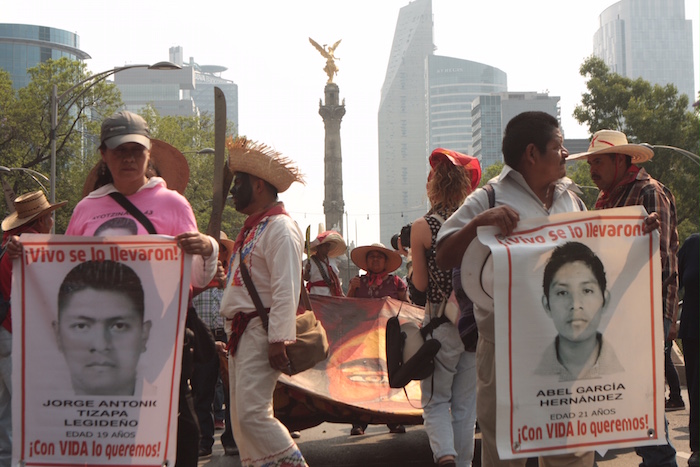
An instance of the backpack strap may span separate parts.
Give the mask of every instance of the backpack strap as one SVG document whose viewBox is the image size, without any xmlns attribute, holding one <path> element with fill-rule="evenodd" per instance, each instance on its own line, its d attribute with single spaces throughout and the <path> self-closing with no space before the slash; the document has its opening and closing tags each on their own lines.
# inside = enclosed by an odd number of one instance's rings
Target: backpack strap
<svg viewBox="0 0 700 467">
<path fill-rule="evenodd" d="M 489 209 L 495 207 L 495 191 L 493 186 L 489 182 L 482 187 L 486 192 L 488 197 L 489 207 Z"/>
</svg>

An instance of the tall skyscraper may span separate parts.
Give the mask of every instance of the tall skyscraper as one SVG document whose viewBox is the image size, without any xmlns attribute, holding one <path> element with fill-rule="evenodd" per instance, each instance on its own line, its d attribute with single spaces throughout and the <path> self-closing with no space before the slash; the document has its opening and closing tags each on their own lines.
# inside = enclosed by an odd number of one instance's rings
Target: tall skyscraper
<svg viewBox="0 0 700 467">
<path fill-rule="evenodd" d="M 433 148 L 444 147 L 471 154 L 472 150 L 472 102 L 477 96 L 507 91 L 507 76 L 503 71 L 488 65 L 463 59 L 434 55 L 432 5 L 431 0 L 415 0 L 400 10 L 380 102 L 378 132 L 379 152 L 380 238 L 385 245 L 403 226 L 425 213 L 428 203 L 425 188 L 428 171 L 428 157 Z"/>
<path fill-rule="evenodd" d="M 634 79 L 640 77 L 654 84 L 664 85 L 670 83 L 674 84 L 680 93 L 688 95 L 690 105 L 697 100 L 694 87 L 694 71 L 692 35 L 692 21 L 685 19 L 685 0 L 621 0 L 604 10 L 600 15 L 600 26 L 594 36 L 594 55 L 603 59 L 613 72 Z"/>
<path fill-rule="evenodd" d="M 0 23 L 0 68 L 10 73 L 14 89 L 18 89 L 28 85 L 30 78 L 26 70 L 50 59 L 57 60 L 62 57 L 67 57 L 73 60 L 85 60 L 92 57 L 80 49 L 79 35 L 63 30 L 49 27 L 23 24 Z"/>
<path fill-rule="evenodd" d="M 424 213 L 426 206 L 425 184 L 427 173 L 427 158 L 428 146 L 426 100 L 426 58 L 434 52 L 432 8 L 431 0 L 416 0 L 400 9 L 384 82 L 382 88 L 378 116 L 379 183 L 380 213 L 380 240 L 388 246 L 392 235 L 399 232 L 401 227 Z"/>
</svg>

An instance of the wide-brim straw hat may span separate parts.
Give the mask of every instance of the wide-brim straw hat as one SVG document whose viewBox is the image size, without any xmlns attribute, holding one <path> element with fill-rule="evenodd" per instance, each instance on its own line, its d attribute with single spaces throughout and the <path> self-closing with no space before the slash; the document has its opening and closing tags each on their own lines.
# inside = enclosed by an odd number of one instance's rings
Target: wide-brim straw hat
<svg viewBox="0 0 700 467">
<path fill-rule="evenodd" d="M 151 139 L 150 161 L 155 173 L 151 172 L 148 174 L 158 176 L 165 180 L 168 188 L 176 191 L 184 195 L 189 179 L 190 172 L 188 163 L 184 155 L 178 149 L 166 142 L 156 139 Z M 83 198 L 94 190 L 100 168 L 103 161 L 99 161 L 93 168 L 88 175 L 84 184 L 83 191 Z"/>
<path fill-rule="evenodd" d="M 341 255 L 347 250 L 347 246 L 342 237 L 338 232 L 330 230 L 329 231 L 325 231 L 318 235 L 317 238 L 310 242 L 310 249 L 313 254 L 319 245 L 328 243 L 332 244 L 331 248 L 328 253 L 328 257 L 336 257 Z"/>
<path fill-rule="evenodd" d="M 476 238 L 469 244 L 463 257 L 461 265 L 461 276 L 462 286 L 466 294 L 474 304 L 476 304 L 481 310 L 494 311 L 494 276 L 493 259 L 491 250 Z"/>
<path fill-rule="evenodd" d="M 219 243 L 226 248 L 226 257 L 227 263 L 230 259 L 234 252 L 235 241 L 229 239 L 227 235 L 224 231 L 220 231 L 219 239 Z M 226 263 L 225 267 L 229 267 Z"/>
<path fill-rule="evenodd" d="M 610 130 L 600 130 L 593 135 L 587 152 L 571 155 L 567 157 L 567 161 L 585 158 L 593 155 L 612 154 L 622 154 L 630 156 L 632 164 L 642 163 L 650 160 L 654 155 L 653 149 L 639 144 L 629 144 L 626 135 L 620 131 Z"/>
<path fill-rule="evenodd" d="M 400 267 L 402 263 L 401 255 L 397 252 L 389 249 L 380 243 L 373 243 L 375 244 L 358 247 L 352 250 L 351 254 L 351 258 L 354 264 L 358 266 L 358 267 L 368 272 L 366 256 L 372 251 L 377 251 L 383 253 L 387 259 L 385 264 L 385 268 L 383 272 L 387 272 L 391 273 Z"/>
<path fill-rule="evenodd" d="M 277 192 L 281 193 L 287 190 L 293 182 L 304 183 L 303 176 L 299 170 L 290 159 L 284 157 L 278 152 L 264 144 L 255 142 L 244 137 L 229 138 L 226 144 L 229 151 L 229 168 L 232 173 L 241 172 L 252 175 L 266 181 L 276 188 Z"/>
<path fill-rule="evenodd" d="M 47 213 L 49 213 L 67 204 L 67 201 L 63 201 L 53 204 L 49 203 L 46 197 L 42 191 L 36 191 L 21 195 L 14 200 L 15 211 L 6 217 L 2 222 L 0 226 L 5 232 L 15 229 L 32 221 Z"/>
</svg>

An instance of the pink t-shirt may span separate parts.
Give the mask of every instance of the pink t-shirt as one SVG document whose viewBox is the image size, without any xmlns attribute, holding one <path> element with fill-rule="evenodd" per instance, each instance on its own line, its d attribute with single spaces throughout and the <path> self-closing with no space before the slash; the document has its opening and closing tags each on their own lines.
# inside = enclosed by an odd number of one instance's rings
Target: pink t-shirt
<svg viewBox="0 0 700 467">
<path fill-rule="evenodd" d="M 85 198 L 78 203 L 74 210 L 65 235 L 96 236 L 148 235 L 144 226 L 129 214 L 124 208 L 107 194 L 117 190 L 110 184 L 92 192 Z M 168 189 L 161 178 L 153 177 L 137 192 L 126 197 L 144 213 L 154 226 L 157 234 L 174 236 L 185 232 L 198 231 L 196 221 L 190 205 L 186 199 L 176 191 Z"/>
</svg>

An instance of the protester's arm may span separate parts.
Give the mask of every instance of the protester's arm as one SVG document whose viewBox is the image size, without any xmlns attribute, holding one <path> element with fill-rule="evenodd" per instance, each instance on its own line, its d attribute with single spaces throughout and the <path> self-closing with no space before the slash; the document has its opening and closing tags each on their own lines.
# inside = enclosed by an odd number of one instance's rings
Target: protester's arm
<svg viewBox="0 0 700 467">
<path fill-rule="evenodd" d="M 428 286 L 428 268 L 426 254 L 430 247 L 432 236 L 431 230 L 425 218 L 421 217 L 412 223 L 411 232 L 412 268 L 411 282 L 419 291 L 424 292 Z"/>
<path fill-rule="evenodd" d="M 192 231 L 179 234 L 175 238 L 181 249 L 186 253 L 193 255 L 191 282 L 193 286 L 202 288 L 207 286 L 214 277 L 217 271 L 218 257 L 218 252 L 219 246 L 215 239 L 207 235 Z"/>
<path fill-rule="evenodd" d="M 355 276 L 350 280 L 349 287 L 347 295 L 347 297 L 355 297 L 357 288 L 359 288 L 360 284 L 361 284 L 361 280 L 359 276 Z"/>
<path fill-rule="evenodd" d="M 477 228 L 480 226 L 494 226 L 498 227 L 503 235 L 510 235 L 516 227 L 519 220 L 519 214 L 513 208 L 503 205 L 484 211 L 477 215 L 472 220 L 457 231 L 446 235 L 440 239 L 436 249 L 436 261 L 439 268 L 445 270 L 451 269 L 460 266 L 465 252 L 468 246 L 477 234 Z"/>
</svg>

